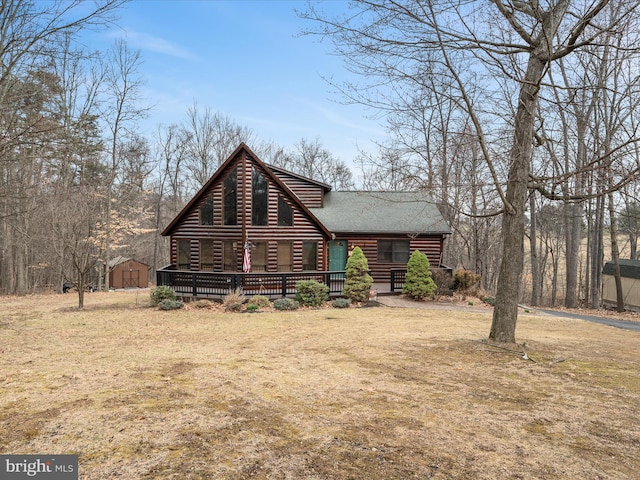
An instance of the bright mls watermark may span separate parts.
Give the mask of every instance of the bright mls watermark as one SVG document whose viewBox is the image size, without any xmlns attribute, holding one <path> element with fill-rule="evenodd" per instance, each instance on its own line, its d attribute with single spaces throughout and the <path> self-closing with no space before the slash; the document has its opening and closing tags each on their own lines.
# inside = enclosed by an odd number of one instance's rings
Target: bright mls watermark
<svg viewBox="0 0 640 480">
<path fill-rule="evenodd" d="M 5 480 L 33 479 L 58 480 L 78 480 L 78 455 L 0 455 L 0 479 Z"/>
</svg>

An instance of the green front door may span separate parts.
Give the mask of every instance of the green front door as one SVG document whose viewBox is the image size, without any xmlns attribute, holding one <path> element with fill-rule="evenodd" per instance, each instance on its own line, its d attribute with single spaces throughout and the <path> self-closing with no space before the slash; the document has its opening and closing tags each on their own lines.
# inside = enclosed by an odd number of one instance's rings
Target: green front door
<svg viewBox="0 0 640 480">
<path fill-rule="evenodd" d="M 347 240 L 335 240 L 329 242 L 329 271 L 341 271 L 345 270 L 347 258 Z"/>
</svg>

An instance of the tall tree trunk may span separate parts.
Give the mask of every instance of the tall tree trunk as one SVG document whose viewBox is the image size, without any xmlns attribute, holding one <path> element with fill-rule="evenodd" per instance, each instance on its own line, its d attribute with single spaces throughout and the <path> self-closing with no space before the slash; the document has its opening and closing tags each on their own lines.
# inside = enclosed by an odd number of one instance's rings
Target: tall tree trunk
<svg viewBox="0 0 640 480">
<path fill-rule="evenodd" d="M 589 287 L 591 284 L 591 274 L 592 246 L 594 242 L 594 237 L 596 229 L 593 215 L 594 215 L 593 211 L 594 199 L 589 199 L 586 210 L 587 222 L 587 227 L 586 253 L 584 269 L 584 280 L 581 285 L 584 285 L 584 292 L 583 305 L 587 307 L 590 303 L 590 296 L 591 292 Z"/>
<path fill-rule="evenodd" d="M 532 193 L 529 200 L 530 222 L 530 251 L 531 273 L 532 280 L 531 301 L 531 306 L 536 306 L 539 304 L 540 296 L 540 289 L 541 285 L 537 245 L 537 231 L 535 203 L 535 197 Z"/>
<path fill-rule="evenodd" d="M 26 244 L 21 238 L 17 243 L 16 248 L 16 259 L 15 263 L 16 273 L 16 294 L 22 296 L 27 294 L 27 277 L 26 279 L 27 263 L 25 257 Z"/>
<path fill-rule="evenodd" d="M 608 193 L 608 202 L 610 221 L 611 253 L 614 269 L 614 276 L 616 288 L 616 312 L 622 312 L 625 310 L 624 299 L 621 277 L 619 259 L 619 251 L 617 241 L 617 226 L 615 208 L 613 196 L 613 193 Z"/>
<path fill-rule="evenodd" d="M 6 292 L 10 294 L 15 294 L 16 290 L 15 269 L 16 247 L 15 245 L 10 243 L 9 245 L 7 258 L 6 259 Z"/>
<path fill-rule="evenodd" d="M 552 281 L 551 302 L 551 306 L 555 306 L 557 299 L 558 279 L 558 275 L 559 263 L 558 258 L 551 252 L 552 261 L 553 275 Z"/>
<path fill-rule="evenodd" d="M 576 308 L 578 304 L 579 270 L 578 266 L 579 262 L 580 246 L 582 237 L 583 219 L 582 203 L 565 203 L 565 218 L 566 232 L 565 243 L 566 253 L 565 257 L 566 279 L 565 307 L 570 308 Z"/>
<path fill-rule="evenodd" d="M 508 175 L 502 229 L 502 254 L 497 287 L 496 301 L 489 338 L 497 342 L 514 343 L 524 257 L 525 212 L 531 164 L 535 123 L 540 85 L 546 69 L 551 59 L 551 43 L 568 8 L 569 0 L 560 0 L 543 15 L 541 30 L 529 55 L 527 67 L 521 83 L 515 120 L 513 145 L 510 154 L 510 166 Z"/>
<path fill-rule="evenodd" d="M 590 299 L 588 305 L 591 308 L 596 309 L 600 307 L 601 291 L 601 285 L 604 251 L 603 239 L 604 235 L 604 211 L 605 207 L 604 203 L 605 197 L 601 196 L 596 199 L 596 206 L 594 227 L 594 231 L 592 236 L 591 259 L 589 293 Z"/>
<path fill-rule="evenodd" d="M 78 293 L 78 307 L 81 311 L 84 306 L 84 299 L 86 279 L 86 275 L 84 271 L 79 267 L 77 270 L 78 279 L 77 283 Z"/>
<path fill-rule="evenodd" d="M 502 259 L 499 271 L 495 306 L 489 338 L 499 342 L 514 343 L 522 274 L 524 262 L 524 243 L 526 203 L 530 170 L 536 106 L 538 101 L 539 85 L 547 62 L 538 55 L 531 54 L 525 76 L 522 83 L 515 123 L 514 143 L 510 155 L 510 165 L 506 195 L 507 204 L 502 226 Z"/>
<path fill-rule="evenodd" d="M 583 206 L 581 202 L 565 203 L 565 244 L 566 254 L 565 258 L 566 278 L 565 308 L 576 308 L 578 304 L 579 290 L 579 279 L 580 275 L 579 268 L 580 248 L 582 239 L 583 219 Z M 587 164 L 587 149 L 586 142 L 587 118 L 593 108 L 589 107 L 585 113 L 577 104 L 574 108 L 576 120 L 577 149 L 575 170 L 579 172 L 581 167 Z M 579 173 L 575 177 L 574 193 L 578 197 L 585 189 L 585 174 Z M 565 151 L 565 170 L 570 171 L 568 151 Z M 568 146 L 570 141 L 565 130 L 565 142 Z"/>
</svg>

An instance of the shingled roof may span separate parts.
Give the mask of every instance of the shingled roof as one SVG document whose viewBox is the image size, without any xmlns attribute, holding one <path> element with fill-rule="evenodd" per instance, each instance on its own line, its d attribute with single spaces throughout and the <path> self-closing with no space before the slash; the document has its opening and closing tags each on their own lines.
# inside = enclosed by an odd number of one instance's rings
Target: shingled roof
<svg viewBox="0 0 640 480">
<path fill-rule="evenodd" d="M 640 260 L 620 259 L 619 258 L 619 262 L 621 277 L 640 279 Z M 614 265 L 612 261 L 605 262 L 603 269 L 603 275 L 614 275 Z"/>
<path fill-rule="evenodd" d="M 450 229 L 434 201 L 425 192 L 378 192 L 374 191 L 352 192 L 329 191 L 325 195 L 323 208 L 313 208 L 309 209 L 318 220 L 330 231 L 336 233 L 366 233 L 395 234 L 399 233 L 416 234 L 451 234 Z"/>
</svg>

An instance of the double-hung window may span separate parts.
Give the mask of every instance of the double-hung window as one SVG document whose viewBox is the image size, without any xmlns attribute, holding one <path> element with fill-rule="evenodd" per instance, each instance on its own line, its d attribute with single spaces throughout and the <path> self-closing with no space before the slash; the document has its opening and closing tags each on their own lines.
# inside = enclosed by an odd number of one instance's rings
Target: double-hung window
<svg viewBox="0 0 640 480">
<path fill-rule="evenodd" d="M 378 251 L 377 258 L 379 263 L 387 263 L 406 264 L 409 259 L 409 254 L 410 246 L 408 240 L 378 240 Z"/>
</svg>

